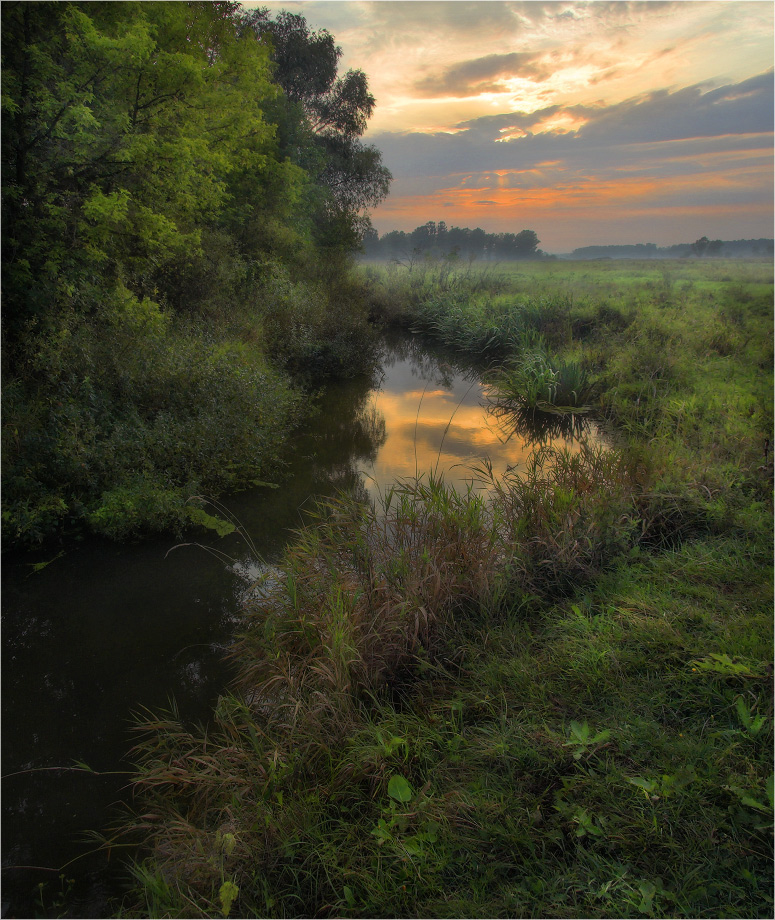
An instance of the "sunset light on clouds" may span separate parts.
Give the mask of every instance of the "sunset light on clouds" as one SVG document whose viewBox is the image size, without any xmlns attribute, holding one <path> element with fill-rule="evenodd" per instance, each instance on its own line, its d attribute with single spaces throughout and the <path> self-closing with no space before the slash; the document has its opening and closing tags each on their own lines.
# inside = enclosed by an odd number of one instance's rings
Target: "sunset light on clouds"
<svg viewBox="0 0 775 920">
<path fill-rule="evenodd" d="M 773 5 L 769 2 L 464 2 L 335 2 L 273 2 L 244 4 L 303 14 L 312 29 L 328 29 L 342 50 L 340 70 L 363 69 L 378 103 L 365 139 L 379 148 L 394 177 L 390 197 L 372 213 L 377 231 L 408 230 L 431 219 L 496 232 L 535 229 L 546 252 L 560 252 L 591 244 L 653 242 L 664 246 L 706 236 L 727 239 L 773 236 Z"/>
</svg>

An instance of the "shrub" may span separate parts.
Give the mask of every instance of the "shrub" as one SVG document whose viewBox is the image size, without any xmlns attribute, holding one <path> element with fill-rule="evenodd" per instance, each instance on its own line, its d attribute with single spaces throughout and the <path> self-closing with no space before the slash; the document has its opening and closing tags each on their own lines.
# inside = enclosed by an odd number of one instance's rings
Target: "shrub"
<svg viewBox="0 0 775 920">
<path fill-rule="evenodd" d="M 11 542 L 34 546 L 64 526 L 82 525 L 117 539 L 147 531 L 191 523 L 184 504 L 191 495 L 203 491 L 211 495 L 277 475 L 283 441 L 302 415 L 302 400 L 287 378 L 268 364 L 260 347 L 228 339 L 214 340 L 199 323 L 169 323 L 156 307 L 121 293 L 106 302 L 104 314 L 93 321 L 63 327 L 42 339 L 35 362 L 47 372 L 22 392 L 11 387 L 3 420 L 5 442 L 11 448 L 4 457 L 4 536 Z"/>
</svg>

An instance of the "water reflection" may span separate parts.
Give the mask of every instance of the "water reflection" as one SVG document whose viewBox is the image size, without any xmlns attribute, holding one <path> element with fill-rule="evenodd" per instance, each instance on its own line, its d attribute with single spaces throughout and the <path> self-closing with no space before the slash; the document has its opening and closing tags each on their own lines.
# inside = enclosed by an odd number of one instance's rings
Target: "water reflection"
<svg viewBox="0 0 775 920">
<path fill-rule="evenodd" d="M 542 413 L 513 415 L 498 408 L 490 399 L 488 387 L 481 382 L 475 371 L 454 355 L 437 351 L 430 352 L 420 338 L 406 338 L 387 344 L 383 362 L 384 374 L 379 387 L 370 395 L 373 414 L 384 416 L 386 437 L 376 456 L 358 464 L 366 479 L 373 499 L 397 478 L 409 478 L 429 472 L 442 473 L 448 483 L 463 488 L 475 478 L 470 469 L 488 457 L 496 477 L 509 469 L 524 469 L 533 449 L 552 443 L 574 452 L 579 450 L 582 438 L 591 443 L 600 439 L 598 429 L 578 415 L 561 417 Z"/>
<path fill-rule="evenodd" d="M 515 437 L 531 448 L 539 448 L 561 440 L 569 444 L 578 443 L 584 440 L 590 441 L 590 433 L 595 434 L 587 417 L 583 414 L 571 413 L 550 413 L 539 410 L 522 407 L 511 409 L 492 404 L 490 411 L 499 421 L 500 428 L 506 436 L 507 441 Z"/>
</svg>

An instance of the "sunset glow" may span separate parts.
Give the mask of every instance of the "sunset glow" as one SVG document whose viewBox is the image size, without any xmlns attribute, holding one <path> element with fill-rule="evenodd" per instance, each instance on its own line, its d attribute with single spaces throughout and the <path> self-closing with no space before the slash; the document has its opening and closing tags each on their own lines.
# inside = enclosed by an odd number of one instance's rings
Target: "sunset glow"
<svg viewBox="0 0 775 920">
<path fill-rule="evenodd" d="M 391 195 L 371 216 L 378 231 L 410 230 L 430 219 L 497 232 L 534 228 L 550 253 L 596 243 L 652 241 L 664 246 L 701 237 L 732 239 L 773 235 L 773 5 L 769 2 L 514 2 L 332 2 L 261 3 L 272 9 L 303 13 L 312 28 L 328 28 L 342 49 L 342 67 L 364 69 L 378 103 L 366 139 L 378 147 L 394 177 Z"/>
<path fill-rule="evenodd" d="M 452 373 L 447 387 L 419 389 L 403 389 L 389 384 L 375 394 L 371 411 L 385 420 L 387 438 L 374 461 L 361 466 L 369 490 L 375 495 L 389 487 L 397 477 L 409 479 L 433 471 L 443 473 L 446 482 L 462 487 L 473 478 L 472 468 L 487 458 L 498 477 L 511 467 L 523 471 L 535 445 L 518 436 L 510 436 L 510 431 L 487 408 L 486 387 L 479 383 L 472 384 L 461 375 Z M 560 438 L 555 442 L 573 453 L 581 449 L 578 441 Z M 588 442 L 594 444 L 600 439 L 597 430 L 591 426 L 587 433 Z"/>
</svg>

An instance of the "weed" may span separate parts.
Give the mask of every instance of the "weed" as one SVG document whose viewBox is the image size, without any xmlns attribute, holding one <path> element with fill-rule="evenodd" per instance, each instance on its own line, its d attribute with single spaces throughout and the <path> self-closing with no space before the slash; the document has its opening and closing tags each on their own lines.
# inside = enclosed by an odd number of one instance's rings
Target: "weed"
<svg viewBox="0 0 775 920">
<path fill-rule="evenodd" d="M 578 760 L 596 750 L 610 738 L 610 731 L 604 730 L 593 734 L 586 721 L 580 723 L 573 721 L 570 724 L 570 740 L 565 745 L 573 748 L 573 756 L 574 760 Z"/>
</svg>

